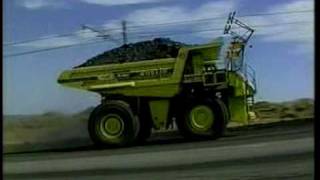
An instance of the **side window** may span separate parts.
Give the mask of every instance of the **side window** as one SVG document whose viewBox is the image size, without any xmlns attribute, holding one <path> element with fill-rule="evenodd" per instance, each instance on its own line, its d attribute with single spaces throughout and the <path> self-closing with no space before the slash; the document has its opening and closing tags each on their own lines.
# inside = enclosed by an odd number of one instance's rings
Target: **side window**
<svg viewBox="0 0 320 180">
<path fill-rule="evenodd" d="M 193 73 L 196 74 L 202 74 L 204 70 L 204 68 L 203 70 L 204 66 L 203 55 L 200 53 L 196 52 L 192 54 L 192 61 Z"/>
<path fill-rule="evenodd" d="M 193 53 L 191 51 L 188 55 L 188 57 L 186 61 L 185 68 L 185 73 L 183 74 L 194 74 L 192 60 Z"/>
</svg>

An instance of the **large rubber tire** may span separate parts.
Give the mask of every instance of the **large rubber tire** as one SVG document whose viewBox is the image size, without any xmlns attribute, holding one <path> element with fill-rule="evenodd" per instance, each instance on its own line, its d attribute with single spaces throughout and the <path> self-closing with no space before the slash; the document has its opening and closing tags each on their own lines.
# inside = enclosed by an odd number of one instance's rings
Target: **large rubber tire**
<svg viewBox="0 0 320 180">
<path fill-rule="evenodd" d="M 137 136 L 139 127 L 139 123 L 133 114 L 129 106 L 126 102 L 118 100 L 113 100 L 115 101 L 110 101 L 104 104 L 97 106 L 91 114 L 89 119 L 88 126 L 89 134 L 94 144 L 100 147 L 120 147 L 132 145 L 135 140 Z"/>
<path fill-rule="evenodd" d="M 179 112 L 177 119 L 177 125 L 179 130 L 183 136 L 189 139 L 215 139 L 220 137 L 224 134 L 226 126 L 226 122 L 228 119 L 227 109 L 222 101 L 218 99 L 201 99 L 199 100 L 195 98 L 194 99 L 190 99 L 185 103 L 187 106 Z"/>
<path fill-rule="evenodd" d="M 151 136 L 152 130 L 152 120 L 150 110 L 148 106 L 144 106 L 139 115 L 139 122 L 140 126 L 138 134 L 136 139 L 138 144 L 141 144 L 145 143 L 147 139 Z"/>
<path fill-rule="evenodd" d="M 226 104 L 221 100 L 219 99 L 215 99 L 215 101 L 219 104 L 219 108 L 220 107 L 222 112 L 224 116 L 223 120 L 224 119 L 225 126 L 223 126 L 224 130 L 223 128 L 223 133 L 222 133 L 223 135 L 229 122 L 231 117 L 230 114 L 229 109 L 228 109 Z"/>
<path fill-rule="evenodd" d="M 138 135 L 136 139 L 138 144 L 142 144 L 146 142 L 148 138 L 150 138 L 152 131 L 152 129 L 150 125 L 146 124 L 146 122 L 144 121 L 140 121 L 140 126 L 141 124 L 140 129 Z"/>
</svg>

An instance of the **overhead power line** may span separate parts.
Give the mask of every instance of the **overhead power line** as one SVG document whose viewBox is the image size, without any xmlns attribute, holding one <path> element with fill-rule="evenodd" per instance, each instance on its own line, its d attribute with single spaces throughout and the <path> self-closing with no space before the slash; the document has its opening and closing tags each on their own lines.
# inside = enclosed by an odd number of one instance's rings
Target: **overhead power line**
<svg viewBox="0 0 320 180">
<path fill-rule="evenodd" d="M 197 19 L 176 21 L 164 23 L 151 24 L 137 25 L 127 26 L 128 29 L 134 29 L 145 28 L 151 26 L 165 26 L 186 24 L 194 23 L 198 23 L 215 20 L 221 19 L 225 19 L 227 17 L 218 16 L 220 17 L 209 18 Z M 77 31 L 79 32 L 75 32 L 63 34 L 54 35 L 49 37 L 43 37 L 32 39 L 22 41 L 5 43 L 2 45 L 6 46 L 9 46 L 23 44 L 44 40 L 57 38 L 68 37 L 77 36 L 82 34 L 86 34 L 93 33 L 95 32 L 85 31 Z M 315 10 L 309 9 L 308 10 L 292 11 L 273 12 L 269 13 L 265 13 L 247 14 L 237 16 L 239 17 L 247 17 L 262 16 L 279 15 L 284 14 L 288 14 L 305 13 L 312 12 Z M 121 29 L 122 30 L 122 27 L 117 28 L 102 28 L 101 31 L 114 31 L 118 30 L 120 34 Z"/>
<path fill-rule="evenodd" d="M 132 37 L 136 36 L 137 37 L 149 37 L 162 35 L 161 36 L 179 35 L 189 34 L 205 32 L 220 31 L 225 30 L 222 28 L 207 28 L 209 29 L 205 29 L 193 31 L 187 31 L 183 32 L 175 31 L 163 31 L 156 34 L 143 33 L 139 33 L 135 35 L 132 35 Z M 313 23 L 310 21 L 294 21 L 296 22 L 278 23 L 266 24 L 256 25 L 250 26 L 254 28 L 265 27 L 276 27 L 282 25 L 292 25 L 296 24 Z M 237 29 L 239 28 L 234 28 Z"/>
<path fill-rule="evenodd" d="M 130 37 L 137 38 L 143 38 L 157 36 L 169 36 L 180 35 L 197 33 L 206 32 L 222 31 L 224 29 L 222 28 L 207 28 L 209 29 L 204 29 L 193 31 L 177 32 L 179 31 L 169 31 L 161 32 L 157 34 L 139 33 L 135 34 Z M 95 44 L 105 42 L 109 40 L 105 39 L 104 40 L 87 42 L 88 43 L 83 43 L 68 45 L 61 46 L 49 48 L 42 49 L 30 51 L 27 51 L 19 53 L 15 53 L 4 55 L 4 57 L 11 57 L 24 55 L 38 53 L 42 52 L 47 51 L 65 48 L 79 46 Z M 292 25 L 306 23 L 313 23 L 310 21 L 294 21 L 296 22 L 278 23 L 266 24 L 256 25 L 250 26 L 254 28 L 265 27 L 276 27 L 282 25 Z"/>
<path fill-rule="evenodd" d="M 152 24 L 136 25 L 132 26 L 128 26 L 128 27 L 133 28 L 137 28 L 151 26 L 156 26 L 169 25 L 173 25 L 180 24 L 197 22 L 208 21 L 216 20 L 221 19 L 226 19 L 226 17 L 224 16 L 218 16 L 220 17 L 206 18 L 199 19 L 185 20 L 177 21 L 162 23 Z M 315 10 L 308 9 L 310 10 L 292 11 L 285 11 L 279 12 L 265 13 L 247 14 L 245 14 L 237 16 L 237 17 L 241 18 L 244 17 L 261 16 L 267 16 L 284 14 L 288 14 L 303 13 L 313 12 Z"/>
<path fill-rule="evenodd" d="M 54 35 L 46 37 L 42 37 L 33 39 L 26 40 L 15 42 L 8 42 L 3 44 L 3 45 L 8 46 L 16 45 L 21 44 L 31 43 L 32 42 L 44 40 L 51 39 L 66 37 L 70 37 L 77 36 L 83 34 L 93 34 L 97 32 L 87 31 L 79 31 L 77 32 L 68 33 L 62 34 Z M 102 31 L 105 30 L 111 31 L 115 30 L 119 30 L 119 28 L 114 28 L 110 29 L 102 29 Z"/>
<path fill-rule="evenodd" d="M 9 55 L 4 55 L 4 57 L 12 57 L 25 55 L 37 53 L 48 51 L 60 49 L 72 47 L 88 45 L 101 43 L 109 41 L 105 39 L 104 39 L 103 40 L 95 41 L 84 43 L 75 44 L 60 46 L 48 48 L 38 49 L 39 50 L 28 51 L 17 53 L 7 54 Z"/>
</svg>

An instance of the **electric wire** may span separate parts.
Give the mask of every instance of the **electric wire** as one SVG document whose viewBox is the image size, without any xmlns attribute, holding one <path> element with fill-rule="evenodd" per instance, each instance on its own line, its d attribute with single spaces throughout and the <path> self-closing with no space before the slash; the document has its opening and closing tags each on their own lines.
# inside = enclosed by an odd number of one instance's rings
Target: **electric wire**
<svg viewBox="0 0 320 180">
<path fill-rule="evenodd" d="M 180 32 L 174 31 L 169 31 L 156 34 L 136 34 L 129 37 L 136 38 L 144 38 L 156 36 L 172 36 L 189 34 L 207 32 L 221 31 L 224 29 L 222 28 L 207 28 L 209 29 L 205 29 L 193 31 Z M 11 57 L 24 55 L 36 53 L 53 50 L 59 49 L 72 47 L 79 46 L 95 44 L 104 42 L 109 41 L 108 39 L 104 39 L 104 40 L 95 41 L 84 43 L 74 44 L 61 46 L 36 50 L 28 51 L 17 53 L 15 53 L 4 55 L 4 57 Z M 294 22 L 280 23 L 266 24 L 256 25 L 250 26 L 254 28 L 265 27 L 275 27 L 281 25 L 294 25 L 304 23 L 313 23 L 310 21 L 298 21 Z"/>
<path fill-rule="evenodd" d="M 198 19 L 188 20 L 184 20 L 171 22 L 154 24 L 134 25 L 126 27 L 129 29 L 135 29 L 144 28 L 150 26 L 154 27 L 155 26 L 165 26 L 187 24 L 194 23 L 198 23 L 215 20 L 220 19 L 224 19 L 227 17 L 218 16 L 220 17 L 208 18 Z M 26 40 L 15 42 L 7 42 L 2 45 L 7 46 L 11 46 L 16 45 L 29 43 L 31 42 L 44 40 L 57 38 L 66 37 L 77 36 L 81 34 L 87 34 L 92 33 L 90 34 L 95 34 L 98 32 L 86 31 L 79 31 L 77 32 L 67 33 L 63 34 L 59 34 L 46 37 L 42 37 L 33 39 Z M 263 16 L 278 15 L 282 14 L 286 14 L 305 13 L 312 12 L 315 10 L 307 9 L 309 10 L 291 11 L 274 12 L 270 13 L 264 13 L 248 14 L 240 15 L 237 17 L 246 17 Z M 120 30 L 123 28 L 104 28 L 99 31 L 113 31 Z"/>
</svg>

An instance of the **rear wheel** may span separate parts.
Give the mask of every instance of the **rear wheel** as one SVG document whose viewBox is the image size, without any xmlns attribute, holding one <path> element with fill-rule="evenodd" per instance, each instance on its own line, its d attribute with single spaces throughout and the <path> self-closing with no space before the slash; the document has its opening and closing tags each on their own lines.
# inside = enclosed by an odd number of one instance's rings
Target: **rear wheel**
<svg viewBox="0 0 320 180">
<path fill-rule="evenodd" d="M 99 146 L 112 146 L 117 147 L 130 145 L 136 138 L 139 126 L 139 123 L 133 114 L 131 110 L 129 105 L 123 101 L 110 101 L 105 104 L 99 105 L 91 114 L 88 125 L 89 134 L 94 143 Z"/>
<path fill-rule="evenodd" d="M 217 138 L 223 135 L 225 127 L 225 122 L 227 117 L 224 103 L 218 99 L 210 100 L 199 100 L 193 99 L 188 102 L 189 106 L 180 112 L 177 120 L 177 124 L 180 132 L 187 138 Z"/>
</svg>

